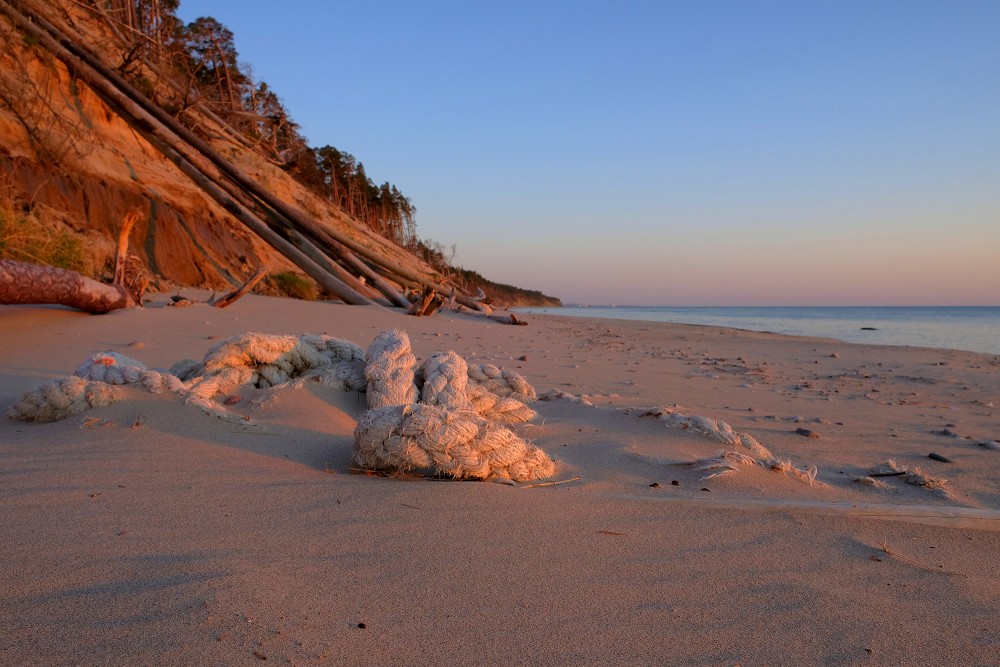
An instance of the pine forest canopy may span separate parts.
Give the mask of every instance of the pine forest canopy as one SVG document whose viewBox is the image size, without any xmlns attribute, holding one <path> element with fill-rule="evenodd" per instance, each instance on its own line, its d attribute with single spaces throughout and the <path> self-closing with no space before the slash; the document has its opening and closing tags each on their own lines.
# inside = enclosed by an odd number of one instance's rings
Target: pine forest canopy
<svg viewBox="0 0 1000 667">
<path fill-rule="evenodd" d="M 301 183 L 384 236 L 406 247 L 417 242 L 414 217 L 416 209 L 397 187 L 388 182 L 377 185 L 367 176 L 363 164 L 350 154 L 330 146 L 311 148 L 279 98 L 265 81 L 255 81 L 249 66 L 240 63 L 232 32 L 213 17 L 201 17 L 186 25 L 176 18 L 177 1 L 140 0 L 136 2 L 116 0 L 111 3 L 111 14 L 149 39 L 135 43 L 138 51 L 131 58 L 143 56 L 182 85 L 184 94 L 174 112 L 181 118 L 187 105 L 196 99 L 206 105 L 235 128 L 263 155 L 277 162 Z M 141 82 L 148 93 L 157 94 L 156 84 L 147 80 Z"/>
</svg>

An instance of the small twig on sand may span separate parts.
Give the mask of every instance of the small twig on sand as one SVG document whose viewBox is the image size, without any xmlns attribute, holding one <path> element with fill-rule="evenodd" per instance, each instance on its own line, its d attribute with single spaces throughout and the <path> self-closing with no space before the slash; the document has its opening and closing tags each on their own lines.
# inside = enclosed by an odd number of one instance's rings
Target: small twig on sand
<svg viewBox="0 0 1000 667">
<path fill-rule="evenodd" d="M 949 575 L 963 577 L 967 577 L 967 574 L 948 570 L 944 570 L 940 565 L 936 568 L 925 564 L 897 553 L 890 550 L 886 541 L 884 540 L 881 546 L 881 550 L 887 555 L 919 568 L 932 572 Z"/>
<path fill-rule="evenodd" d="M 579 476 L 575 476 L 565 480 L 545 482 L 527 485 L 520 487 L 525 489 L 558 485 L 580 480 L 582 478 Z"/>
</svg>

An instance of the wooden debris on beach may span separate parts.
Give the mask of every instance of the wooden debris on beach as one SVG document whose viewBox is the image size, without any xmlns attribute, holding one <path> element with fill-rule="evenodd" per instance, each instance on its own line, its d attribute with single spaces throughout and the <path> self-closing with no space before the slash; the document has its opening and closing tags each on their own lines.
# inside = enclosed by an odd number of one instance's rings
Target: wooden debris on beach
<svg viewBox="0 0 1000 667">
<path fill-rule="evenodd" d="M 249 292 L 259 281 L 263 279 L 267 272 L 266 267 L 261 267 L 256 273 L 241 286 L 237 289 L 217 299 L 213 296 L 209 301 L 209 305 L 219 308 L 223 308 L 227 307 Z"/>
<path fill-rule="evenodd" d="M 487 318 L 500 323 L 517 326 L 528 326 L 527 322 L 516 317 L 514 313 L 510 313 L 505 315 L 488 315 Z"/>
<path fill-rule="evenodd" d="M 138 258 L 128 255 L 128 236 L 140 213 L 134 210 L 126 215 L 121 228 L 116 252 L 113 282 L 109 285 L 86 277 L 74 271 L 66 269 L 10 260 L 0 260 L 0 304 L 58 304 L 95 314 L 102 314 L 119 309 L 140 306 L 149 282 L 144 269 Z"/>
</svg>

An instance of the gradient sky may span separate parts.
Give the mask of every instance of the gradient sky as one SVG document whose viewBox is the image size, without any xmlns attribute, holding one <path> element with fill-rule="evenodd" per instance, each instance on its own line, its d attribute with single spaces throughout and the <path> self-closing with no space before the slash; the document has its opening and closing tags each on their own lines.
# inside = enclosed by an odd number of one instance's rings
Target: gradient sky
<svg viewBox="0 0 1000 667">
<path fill-rule="evenodd" d="M 394 183 L 417 207 L 418 235 L 458 248 L 455 262 L 495 280 L 551 293 L 568 303 L 670 305 L 1000 305 L 1000 3 L 995 0 L 661 1 L 350 2 L 181 0 L 181 19 L 212 15 L 234 32 L 240 57 L 278 93 L 312 146 L 329 144 L 356 155 L 373 181 Z"/>
</svg>

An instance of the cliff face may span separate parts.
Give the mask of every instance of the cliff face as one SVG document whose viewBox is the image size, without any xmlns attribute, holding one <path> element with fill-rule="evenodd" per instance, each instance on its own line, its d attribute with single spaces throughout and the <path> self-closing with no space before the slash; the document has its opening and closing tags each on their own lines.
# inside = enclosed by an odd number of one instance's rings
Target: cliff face
<svg viewBox="0 0 1000 667">
<path fill-rule="evenodd" d="M 274 273 L 292 268 L 292 264 L 236 221 L 112 111 L 98 96 L 72 77 L 63 64 L 21 36 L 0 17 L 0 104 L 0 196 L 16 209 L 44 211 L 47 220 L 64 226 L 82 240 L 91 266 L 98 270 L 114 253 L 114 240 L 125 213 L 137 207 L 142 215 L 130 238 L 130 251 L 140 257 L 154 275 L 184 285 L 219 288 L 241 283 L 263 265 Z M 209 128 L 205 131 L 214 147 L 292 202 L 318 210 L 326 208 L 279 169 Z M 100 28 L 80 12 L 72 18 L 100 39 Z"/>
</svg>

